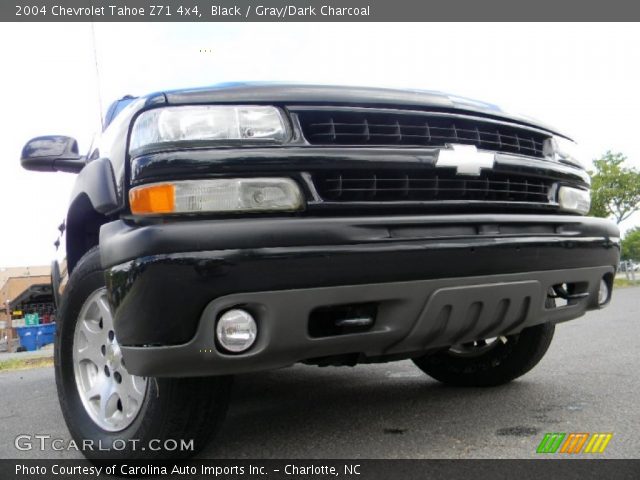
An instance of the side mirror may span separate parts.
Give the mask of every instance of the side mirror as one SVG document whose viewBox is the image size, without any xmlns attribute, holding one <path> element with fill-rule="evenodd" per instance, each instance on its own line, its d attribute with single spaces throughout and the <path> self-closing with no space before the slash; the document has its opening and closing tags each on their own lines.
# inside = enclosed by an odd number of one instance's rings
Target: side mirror
<svg viewBox="0 0 640 480">
<path fill-rule="evenodd" d="M 54 135 L 55 136 L 43 136 L 34 138 L 28 141 L 24 147 L 20 159 L 22 167 L 28 170 L 49 172 L 58 171 L 74 173 L 79 173 L 86 164 L 84 156 L 79 155 L 77 141 L 71 137 Z"/>
</svg>

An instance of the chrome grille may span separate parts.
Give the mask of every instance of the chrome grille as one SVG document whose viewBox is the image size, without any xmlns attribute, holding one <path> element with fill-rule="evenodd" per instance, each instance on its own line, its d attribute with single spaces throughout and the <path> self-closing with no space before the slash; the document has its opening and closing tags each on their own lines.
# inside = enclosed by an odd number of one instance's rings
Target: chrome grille
<svg viewBox="0 0 640 480">
<path fill-rule="evenodd" d="M 327 145 L 428 146 L 439 147 L 449 143 L 474 145 L 480 149 L 538 157 L 543 157 L 543 143 L 550 136 L 540 131 L 516 125 L 463 116 L 432 113 L 394 111 L 382 111 L 366 109 L 304 109 L 294 112 L 298 115 L 304 136 L 309 143 L 315 145 Z"/>
</svg>

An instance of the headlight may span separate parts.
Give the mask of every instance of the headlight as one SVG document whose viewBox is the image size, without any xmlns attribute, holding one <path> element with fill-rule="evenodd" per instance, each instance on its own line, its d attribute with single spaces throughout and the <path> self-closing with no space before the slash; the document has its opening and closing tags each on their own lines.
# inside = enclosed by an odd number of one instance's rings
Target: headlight
<svg viewBox="0 0 640 480">
<path fill-rule="evenodd" d="M 588 213 L 590 209 L 590 191 L 565 186 L 561 186 L 558 191 L 558 202 L 560 207 L 564 210 L 575 212 L 583 215 Z"/>
<path fill-rule="evenodd" d="M 282 142 L 287 138 L 287 131 L 285 121 L 279 109 L 271 106 L 180 106 L 153 109 L 142 113 L 136 120 L 131 135 L 130 152 L 149 146 L 160 146 L 177 142 L 205 143 L 228 142 Z"/>
<path fill-rule="evenodd" d="M 572 164 L 580 167 L 586 169 L 587 165 L 586 159 L 580 147 L 574 142 L 565 138 L 557 136 L 555 136 L 546 140 L 543 146 L 543 152 L 545 157 L 553 160 Z"/>
<path fill-rule="evenodd" d="M 133 188 L 129 193 L 130 206 L 132 213 L 140 215 L 217 212 L 228 213 L 272 211 L 297 211 L 303 208 L 303 196 L 296 182 L 287 178 L 237 178 L 235 179 L 219 179 L 169 182 L 149 184 Z"/>
</svg>

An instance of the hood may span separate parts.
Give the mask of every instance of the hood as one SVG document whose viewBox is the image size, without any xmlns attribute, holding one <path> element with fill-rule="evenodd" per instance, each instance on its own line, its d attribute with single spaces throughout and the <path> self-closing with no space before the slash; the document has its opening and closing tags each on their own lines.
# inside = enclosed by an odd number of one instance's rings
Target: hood
<svg viewBox="0 0 640 480">
<path fill-rule="evenodd" d="M 239 103 L 273 104 L 280 105 L 313 105 L 358 106 L 388 108 L 426 109 L 459 113 L 469 113 L 496 119 L 501 119 L 545 130 L 552 133 L 564 136 L 554 128 L 534 119 L 521 115 L 506 112 L 497 105 L 447 93 L 425 90 L 326 85 L 315 85 L 292 83 L 262 82 L 228 82 L 200 88 L 171 90 L 162 92 L 168 104 Z"/>
</svg>

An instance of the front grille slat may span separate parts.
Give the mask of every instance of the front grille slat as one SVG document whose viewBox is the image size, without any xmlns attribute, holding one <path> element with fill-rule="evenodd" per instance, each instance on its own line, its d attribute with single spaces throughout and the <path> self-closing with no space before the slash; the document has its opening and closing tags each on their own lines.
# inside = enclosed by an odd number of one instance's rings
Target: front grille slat
<svg viewBox="0 0 640 480">
<path fill-rule="evenodd" d="M 424 201 L 479 200 L 497 202 L 530 202 L 542 204 L 549 204 L 549 192 L 553 185 L 553 180 L 493 171 L 483 172 L 480 177 L 463 177 L 456 175 L 455 171 L 447 169 L 433 169 L 429 170 L 391 171 L 320 171 L 312 174 L 313 183 L 323 200 L 336 202 L 399 201 Z"/>
<path fill-rule="evenodd" d="M 547 194 L 547 186 L 545 182 L 533 183 L 526 180 L 522 182 L 504 180 L 506 181 L 492 180 L 488 178 L 478 180 L 463 180 L 472 185 L 475 184 L 485 186 L 490 182 L 493 185 L 504 185 L 507 191 L 513 187 L 526 193 L 530 191 L 531 187 L 539 189 L 539 193 Z M 342 190 L 344 182 L 373 182 L 372 177 L 366 177 L 365 179 L 361 173 L 358 178 L 349 178 L 344 180 L 341 175 L 337 178 L 326 178 L 325 180 L 328 184 L 339 183 Z M 376 182 L 383 182 L 388 183 L 397 182 L 401 182 L 405 183 L 409 178 L 408 174 L 401 178 L 386 178 L 379 174 L 372 174 Z M 435 179 L 421 178 L 411 178 L 412 183 L 427 182 L 433 182 Z M 449 182 L 457 184 L 462 180 L 459 179 L 441 179 L 440 182 L 445 184 Z"/>
<path fill-rule="evenodd" d="M 507 153 L 518 154 L 542 158 L 544 141 L 552 135 L 516 124 L 493 122 L 481 119 L 413 112 L 397 110 L 389 111 L 368 111 L 364 109 L 351 110 L 347 109 L 304 109 L 296 112 L 305 137 L 309 143 L 317 145 L 380 145 L 426 146 L 437 147 L 452 143 L 474 144 L 477 148 Z"/>
</svg>

